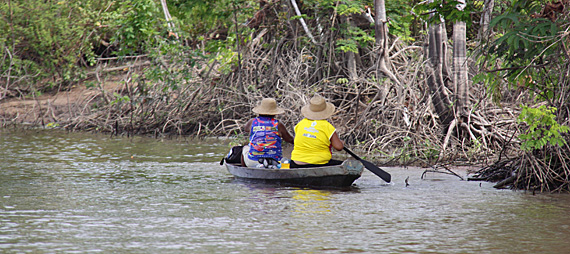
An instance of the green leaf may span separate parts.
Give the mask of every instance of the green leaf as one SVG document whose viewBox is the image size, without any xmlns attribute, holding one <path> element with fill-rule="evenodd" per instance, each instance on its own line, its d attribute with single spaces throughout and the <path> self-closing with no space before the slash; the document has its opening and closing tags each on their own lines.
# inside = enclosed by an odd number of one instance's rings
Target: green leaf
<svg viewBox="0 0 570 254">
<path fill-rule="evenodd" d="M 520 15 L 517 13 L 508 13 L 506 14 L 500 15 L 493 19 L 492 20 L 489 25 L 489 28 L 493 28 L 498 25 L 501 25 L 502 28 L 507 27 L 512 25 L 516 25 L 519 23 L 519 19 Z"/>
</svg>

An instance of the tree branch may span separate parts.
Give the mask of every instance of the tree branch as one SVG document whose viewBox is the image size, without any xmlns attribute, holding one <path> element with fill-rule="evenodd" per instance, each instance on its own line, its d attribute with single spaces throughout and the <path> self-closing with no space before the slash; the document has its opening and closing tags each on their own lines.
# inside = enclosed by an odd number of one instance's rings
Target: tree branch
<svg viewBox="0 0 570 254">
<path fill-rule="evenodd" d="M 295 10 L 297 16 L 299 16 L 299 19 L 307 35 L 311 40 L 314 44 L 318 44 L 309 30 L 304 20 L 301 15 L 300 11 L 295 0 L 291 0 L 291 2 Z"/>
</svg>

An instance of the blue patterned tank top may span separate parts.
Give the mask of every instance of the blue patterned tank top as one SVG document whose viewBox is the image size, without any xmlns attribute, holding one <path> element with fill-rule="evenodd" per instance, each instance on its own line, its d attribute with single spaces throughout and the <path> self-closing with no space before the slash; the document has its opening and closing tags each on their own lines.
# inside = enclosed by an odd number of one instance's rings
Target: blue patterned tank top
<svg viewBox="0 0 570 254">
<path fill-rule="evenodd" d="M 248 157 L 252 160 L 256 161 L 262 158 L 272 158 L 278 161 L 280 161 L 282 157 L 282 140 L 278 133 L 278 120 L 268 117 L 261 116 L 253 119 L 250 131 L 249 143 L 250 147 Z"/>
</svg>

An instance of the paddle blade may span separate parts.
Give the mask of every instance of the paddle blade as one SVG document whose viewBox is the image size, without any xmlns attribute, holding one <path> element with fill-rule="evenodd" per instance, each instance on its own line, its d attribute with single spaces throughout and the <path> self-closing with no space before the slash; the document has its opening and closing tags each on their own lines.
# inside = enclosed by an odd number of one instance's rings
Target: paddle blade
<svg viewBox="0 0 570 254">
<path fill-rule="evenodd" d="M 368 161 L 361 159 L 360 158 L 360 162 L 369 170 L 373 173 L 375 174 L 388 183 L 391 182 L 391 175 L 385 171 L 381 169 L 372 163 Z"/>
</svg>

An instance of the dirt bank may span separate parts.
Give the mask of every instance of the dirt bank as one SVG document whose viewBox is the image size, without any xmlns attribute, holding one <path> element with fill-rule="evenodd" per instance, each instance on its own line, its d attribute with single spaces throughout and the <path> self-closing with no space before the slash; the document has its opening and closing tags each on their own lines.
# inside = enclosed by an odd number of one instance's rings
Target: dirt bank
<svg viewBox="0 0 570 254">
<path fill-rule="evenodd" d="M 3 126 L 9 124 L 16 124 L 37 125 L 41 126 L 53 123 L 62 123 L 67 122 L 74 118 L 88 113 L 93 105 L 97 98 L 100 98 L 103 92 L 107 94 L 112 94 L 117 91 L 122 87 L 118 79 L 105 82 L 98 85 L 96 83 L 88 81 L 82 84 L 96 84 L 95 86 L 88 87 L 85 85 L 75 85 L 64 91 L 56 91 L 39 95 L 40 96 L 14 97 L 0 99 L 0 122 Z"/>
</svg>

